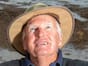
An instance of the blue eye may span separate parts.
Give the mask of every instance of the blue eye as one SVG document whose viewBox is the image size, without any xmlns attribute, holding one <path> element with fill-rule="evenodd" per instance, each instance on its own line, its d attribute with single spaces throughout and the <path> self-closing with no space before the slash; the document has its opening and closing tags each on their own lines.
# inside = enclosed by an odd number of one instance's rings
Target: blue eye
<svg viewBox="0 0 88 66">
<path fill-rule="evenodd" d="M 35 32 L 36 28 L 30 28 L 30 32 Z"/>
<path fill-rule="evenodd" d="M 45 29 L 51 29 L 51 26 L 49 25 L 45 27 L 47 28 Z"/>
</svg>

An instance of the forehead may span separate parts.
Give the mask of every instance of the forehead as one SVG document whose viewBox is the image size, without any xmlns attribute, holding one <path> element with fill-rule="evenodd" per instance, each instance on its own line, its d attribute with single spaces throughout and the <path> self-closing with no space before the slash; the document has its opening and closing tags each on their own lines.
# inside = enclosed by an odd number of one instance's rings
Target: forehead
<svg viewBox="0 0 88 66">
<path fill-rule="evenodd" d="M 56 20 L 53 16 L 45 14 L 43 15 L 38 15 L 31 18 L 28 22 L 28 24 L 29 24 L 38 23 L 36 24 L 45 23 L 49 23 L 56 24 Z"/>
<path fill-rule="evenodd" d="M 32 25 L 36 24 L 34 25 L 38 24 L 39 25 L 41 23 L 41 24 L 45 23 L 45 22 L 49 24 L 53 24 L 55 26 L 61 24 L 59 22 L 54 16 L 47 14 L 44 14 L 40 15 L 34 16 L 25 23 L 22 28 L 22 33 L 24 29 L 28 24 L 28 26 Z M 41 22 L 40 23 L 39 23 L 37 22 Z M 40 21 L 44 21 L 42 22 Z M 58 24 L 58 23 L 59 23 L 59 24 Z"/>
</svg>

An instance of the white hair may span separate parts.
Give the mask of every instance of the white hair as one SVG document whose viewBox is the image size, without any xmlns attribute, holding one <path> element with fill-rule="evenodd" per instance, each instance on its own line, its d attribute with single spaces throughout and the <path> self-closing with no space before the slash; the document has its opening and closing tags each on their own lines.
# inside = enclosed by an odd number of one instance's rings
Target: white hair
<svg viewBox="0 0 88 66">
<path fill-rule="evenodd" d="M 62 33 L 60 25 L 57 20 L 56 22 L 56 27 L 58 34 L 58 36 L 61 38 L 59 38 L 61 42 L 60 41 L 59 45 L 62 45 Z"/>
</svg>

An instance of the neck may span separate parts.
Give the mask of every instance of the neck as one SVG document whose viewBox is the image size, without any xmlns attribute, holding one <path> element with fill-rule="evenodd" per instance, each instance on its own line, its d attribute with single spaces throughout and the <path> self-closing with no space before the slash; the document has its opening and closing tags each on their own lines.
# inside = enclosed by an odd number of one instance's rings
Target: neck
<svg viewBox="0 0 88 66">
<path fill-rule="evenodd" d="M 55 62 L 57 58 L 57 54 L 53 54 L 55 55 L 43 56 L 34 57 L 30 56 L 30 58 L 32 62 L 32 64 L 33 62 L 35 66 L 48 66 L 53 62 Z"/>
</svg>

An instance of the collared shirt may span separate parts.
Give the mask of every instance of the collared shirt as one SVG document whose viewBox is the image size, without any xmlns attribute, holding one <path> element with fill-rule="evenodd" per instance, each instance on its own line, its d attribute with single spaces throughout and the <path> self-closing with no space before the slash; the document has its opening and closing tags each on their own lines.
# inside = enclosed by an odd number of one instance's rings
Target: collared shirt
<svg viewBox="0 0 88 66">
<path fill-rule="evenodd" d="M 59 49 L 57 61 L 54 62 L 49 65 L 52 66 L 62 66 L 62 60 L 63 62 L 62 57 L 62 51 L 60 50 Z M 30 59 L 26 56 L 26 57 L 22 63 L 22 66 L 33 66 L 35 65 L 31 63 Z"/>
</svg>

